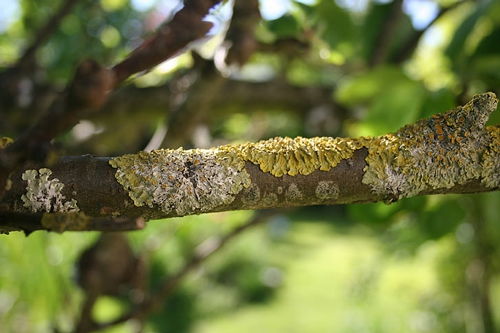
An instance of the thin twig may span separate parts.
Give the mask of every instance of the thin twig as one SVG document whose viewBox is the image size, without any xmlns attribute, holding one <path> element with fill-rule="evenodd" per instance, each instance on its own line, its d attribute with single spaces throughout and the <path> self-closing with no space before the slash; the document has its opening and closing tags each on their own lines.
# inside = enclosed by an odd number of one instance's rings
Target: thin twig
<svg viewBox="0 0 500 333">
<path fill-rule="evenodd" d="M 94 329 L 96 331 L 111 327 L 125 322 L 131 319 L 137 319 L 141 320 L 159 309 L 165 300 L 185 278 L 188 274 L 200 266 L 212 255 L 221 249 L 233 239 L 248 229 L 264 222 L 268 220 L 272 215 L 277 214 L 275 210 L 258 211 L 249 221 L 233 230 L 221 238 L 217 239 L 210 238 L 201 243 L 196 249 L 194 254 L 178 272 L 164 280 L 159 289 L 148 299 L 137 308 L 110 322 L 100 324 Z"/>
</svg>

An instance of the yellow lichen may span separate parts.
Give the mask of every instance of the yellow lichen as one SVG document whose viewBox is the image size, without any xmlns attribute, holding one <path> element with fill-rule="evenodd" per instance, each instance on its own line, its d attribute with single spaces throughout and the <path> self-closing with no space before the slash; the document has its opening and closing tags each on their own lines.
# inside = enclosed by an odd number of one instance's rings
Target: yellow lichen
<svg viewBox="0 0 500 333">
<path fill-rule="evenodd" d="M 8 137 L 0 137 L 0 150 L 5 148 L 9 145 L 13 143 L 15 141 L 12 138 Z"/>
<path fill-rule="evenodd" d="M 296 176 L 297 175 L 307 175 L 317 170 L 328 171 L 337 165 L 340 161 L 351 157 L 354 151 L 362 147 L 362 140 L 357 139 L 321 137 L 309 138 L 298 137 L 294 139 L 286 137 L 279 137 L 262 141 L 255 143 L 248 143 L 236 145 L 229 145 L 218 148 L 229 153 L 235 154 L 244 161 L 249 161 L 259 166 L 262 171 L 271 173 L 273 176 L 280 177 L 284 175 Z"/>
</svg>

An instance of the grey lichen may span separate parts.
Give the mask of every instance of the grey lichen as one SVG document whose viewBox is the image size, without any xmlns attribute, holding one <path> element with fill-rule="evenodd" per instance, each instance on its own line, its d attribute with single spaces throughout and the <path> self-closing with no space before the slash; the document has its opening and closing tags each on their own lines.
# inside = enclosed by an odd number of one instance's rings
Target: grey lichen
<svg viewBox="0 0 500 333">
<path fill-rule="evenodd" d="M 415 195 L 425 190 L 430 189 L 450 188 L 456 185 L 464 184 L 474 179 L 493 179 L 484 173 L 484 166 L 483 157 L 496 148 L 488 148 L 488 135 L 484 126 L 491 112 L 496 109 L 497 100 L 493 92 L 475 96 L 467 105 L 465 105 L 443 114 L 439 114 L 404 127 L 396 133 L 365 141 L 369 152 L 366 159 L 367 165 L 363 179 L 363 183 L 370 185 L 375 193 L 385 195 L 387 202 Z M 488 162 L 490 170 L 494 170 L 499 161 L 492 157 Z M 495 181 L 489 181 L 493 186 Z M 499 155 L 492 153 L 495 157 Z M 496 171 L 491 171 L 497 175 Z"/>
<path fill-rule="evenodd" d="M 333 200 L 338 198 L 340 192 L 338 186 L 332 181 L 319 181 L 317 187 L 316 185 L 315 193 L 317 198 L 321 200 Z"/>
<path fill-rule="evenodd" d="M 34 212 L 56 212 L 60 213 L 75 212 L 79 211 L 76 200 L 72 199 L 68 201 L 62 193 L 64 186 L 57 178 L 49 179 L 52 173 L 51 169 L 44 168 L 37 170 L 26 170 L 22 175 L 23 180 L 27 181 L 26 193 L 21 196 L 24 206 Z"/>
<path fill-rule="evenodd" d="M 263 207 L 274 207 L 278 202 L 278 196 L 276 193 L 268 192 L 264 194 L 261 199 L 260 204 Z"/>
<path fill-rule="evenodd" d="M 486 150 L 484 156 L 483 154 L 482 183 L 488 187 L 493 188 L 500 187 L 500 127 L 491 127 L 486 129 L 490 137 L 489 149 Z"/>
<path fill-rule="evenodd" d="M 255 184 L 253 184 L 243 192 L 242 201 L 246 206 L 252 207 L 258 203 L 261 196 L 259 187 Z"/>
<path fill-rule="evenodd" d="M 287 202 L 296 202 L 304 199 L 304 197 L 302 193 L 298 187 L 295 183 L 291 183 L 288 187 L 285 192 L 285 198 Z"/>
<path fill-rule="evenodd" d="M 190 150 L 159 150 L 148 153 L 142 152 L 138 154 L 126 155 L 112 159 L 109 164 L 117 169 L 115 176 L 119 183 L 127 189 L 130 197 L 136 206 L 159 207 L 162 212 L 169 213 L 174 212 L 180 216 L 193 213 L 210 211 L 217 207 L 231 203 L 239 192 L 250 185 L 250 178 L 244 167 L 244 162 L 226 153 L 221 153 L 215 149 L 207 150 L 198 149 Z"/>
</svg>

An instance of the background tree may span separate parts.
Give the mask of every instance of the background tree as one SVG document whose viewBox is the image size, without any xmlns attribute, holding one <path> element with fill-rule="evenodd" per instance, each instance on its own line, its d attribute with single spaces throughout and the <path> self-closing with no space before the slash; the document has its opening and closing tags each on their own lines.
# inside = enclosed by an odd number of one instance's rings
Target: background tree
<svg viewBox="0 0 500 333">
<path fill-rule="evenodd" d="M 404 1 L 355 3 L 329 1 L 261 1 L 234 1 L 212 8 L 208 23 L 202 19 L 218 1 L 186 1 L 185 6 L 173 1 L 142 1 L 106 0 L 94 2 L 66 0 L 55 10 L 51 1 L 11 1 L 0 19 L 0 65 L 4 67 L 0 79 L 0 134 L 18 140 L 2 151 L 2 188 L 10 187 L 8 176 L 12 170 L 20 183 L 23 170 L 50 166 L 59 178 L 57 165 L 65 165 L 82 175 L 81 161 L 99 161 L 90 157 L 53 163 L 60 156 L 88 154 L 114 156 L 162 147 L 210 147 L 232 142 L 254 141 L 275 136 L 372 136 L 394 132 L 405 125 L 466 103 L 474 94 L 488 91 L 499 92 L 499 3 L 494 1 Z M 147 229 L 128 235 L 139 258 L 130 252 L 132 276 L 143 277 L 119 290 L 100 289 L 100 296 L 90 317 L 80 310 L 82 296 L 68 279 L 71 265 L 86 247 L 110 254 L 117 246 L 97 246 L 106 241 L 106 236 L 90 248 L 97 234 L 82 235 L 36 233 L 25 239 L 15 233 L 1 237 L 5 271 L 0 276 L 0 320 L 9 331 L 100 329 L 124 322 L 118 329 L 164 331 L 216 330 L 253 329 L 250 324 L 257 316 L 264 326 L 280 332 L 302 324 L 310 331 L 405 331 L 494 332 L 500 308 L 495 294 L 498 269 L 493 259 L 497 252 L 498 192 L 481 195 L 406 198 L 388 206 L 383 204 L 316 207 L 255 215 L 240 212 L 185 218 L 188 222 L 148 223 Z M 85 229 L 108 230 L 141 229 L 145 222 L 135 214 L 114 219 L 112 207 L 99 206 L 100 217 L 81 220 L 56 216 L 55 224 L 42 223 L 39 214 L 14 214 L 3 207 L 0 216 L 4 231 L 17 227 L 28 231 L 44 228 L 63 230 L 69 225 L 85 225 Z M 228 251 L 204 265 L 204 274 L 184 281 L 188 273 L 196 270 L 205 259 L 243 231 L 264 221 L 268 224 L 244 234 Z M 81 283 L 88 297 L 98 290 L 81 281 L 86 267 L 101 267 L 100 257 L 84 255 L 79 262 Z M 336 278 L 328 283 L 309 283 L 319 276 L 309 272 Z M 499 112 L 492 112 L 489 124 L 498 124 Z M 4 207 L 11 204 L 8 190 L 3 196 Z M 120 272 L 110 270 L 102 285 Z M 310 306 L 307 297 L 298 297 L 301 291 L 313 295 Z M 472 192 L 485 189 L 470 187 L 455 192 Z M 408 299 L 401 301 L 400 288 L 408 292 Z M 122 84 L 130 75 L 147 71 Z M 253 313 L 248 303 L 260 304 Z M 397 198 L 382 195 L 372 200 Z M 65 196 L 72 190 L 66 183 Z"/>
</svg>

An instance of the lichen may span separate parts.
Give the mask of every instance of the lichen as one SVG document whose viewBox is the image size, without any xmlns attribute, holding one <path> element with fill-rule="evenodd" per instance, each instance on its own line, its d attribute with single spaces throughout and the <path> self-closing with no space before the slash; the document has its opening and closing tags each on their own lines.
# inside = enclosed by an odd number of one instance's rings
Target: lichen
<svg viewBox="0 0 500 333">
<path fill-rule="evenodd" d="M 299 201 L 304 199 L 304 197 L 302 193 L 299 189 L 297 185 L 295 183 L 291 183 L 285 192 L 285 197 L 286 201 L 290 202 L 294 202 Z"/>
<path fill-rule="evenodd" d="M 317 187 L 316 185 L 315 193 L 316 197 L 321 200 L 333 200 L 338 198 L 340 192 L 338 186 L 332 181 L 319 181 Z"/>
<path fill-rule="evenodd" d="M 203 149 L 186 150 L 179 149 L 175 150 L 157 150 L 149 153 L 143 152 L 136 154 L 122 156 L 110 160 L 109 164 L 117 169 L 115 176 L 120 184 L 128 191 L 130 197 L 136 206 L 159 207 L 163 212 L 168 213 L 174 212 L 181 216 L 190 213 L 210 211 L 217 207 L 229 204 L 242 189 L 250 185 L 250 178 L 244 167 L 244 162 L 233 155 L 213 149 Z"/>
<path fill-rule="evenodd" d="M 262 207 L 274 207 L 278 202 L 278 197 L 276 193 L 268 192 L 262 196 L 262 197 L 260 202 Z"/>
<path fill-rule="evenodd" d="M 250 207 L 257 204 L 259 201 L 261 196 L 259 187 L 255 184 L 253 184 L 245 190 L 242 197 L 242 202 L 246 205 Z"/>
<path fill-rule="evenodd" d="M 494 94 L 486 93 L 475 97 L 465 105 L 443 114 L 439 114 L 404 127 L 396 133 L 365 141 L 369 153 L 366 159 L 367 165 L 363 179 L 363 183 L 370 185 L 374 192 L 385 196 L 388 201 L 394 200 L 415 195 L 426 189 L 450 188 L 486 176 L 482 174 L 486 163 L 498 166 L 498 160 L 493 157 L 482 162 L 482 156 L 485 152 L 494 151 L 488 148 L 488 136 L 484 127 L 490 113 L 496 109 L 497 100 Z M 498 172 L 492 167 L 492 175 L 486 177 L 491 185 L 494 179 Z"/>
<path fill-rule="evenodd" d="M 15 141 L 12 138 L 8 137 L 0 137 L 0 150 L 3 149 L 4 149 L 9 145 L 13 143 Z"/>
<path fill-rule="evenodd" d="M 41 220 L 41 223 L 43 227 L 49 230 L 61 233 L 65 231 L 81 231 L 88 230 L 88 226 L 92 219 L 84 213 L 80 212 L 62 213 L 44 213 Z"/>
<path fill-rule="evenodd" d="M 362 147 L 362 140 L 343 138 L 317 137 L 313 138 L 308 138 L 298 137 L 293 139 L 288 137 L 277 137 L 268 140 L 260 141 L 256 143 L 247 143 L 236 145 L 229 145 L 221 147 L 220 149 L 235 154 L 244 161 L 249 161 L 257 165 L 264 172 L 268 172 L 274 176 L 279 177 L 286 175 L 294 176 L 299 175 L 307 175 L 317 170 L 328 171 L 337 165 L 340 161 L 351 157 L 354 151 Z"/>
<path fill-rule="evenodd" d="M 26 193 L 21 196 L 24 206 L 34 212 L 75 212 L 79 211 L 76 200 L 72 198 L 69 202 L 62 193 L 64 186 L 57 178 L 49 179 L 52 173 L 51 169 L 44 168 L 37 170 L 26 170 L 22 175 L 23 180 L 27 181 Z"/>
<path fill-rule="evenodd" d="M 488 148 L 483 156 L 482 171 L 482 183 L 488 187 L 493 188 L 500 187 L 500 127 L 488 127 L 487 131 L 490 137 L 490 142 Z"/>
</svg>

